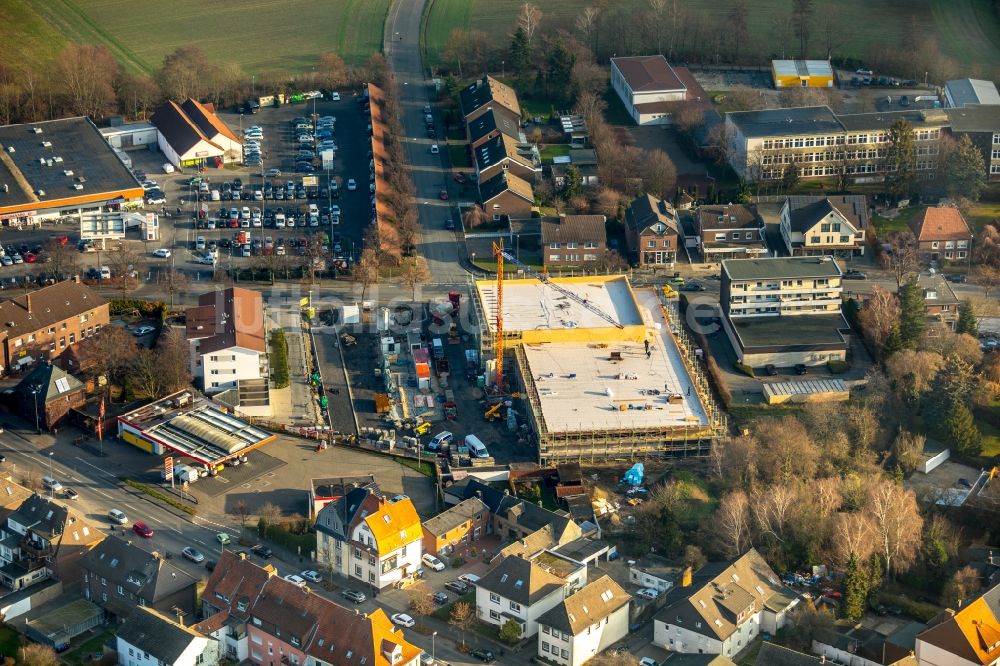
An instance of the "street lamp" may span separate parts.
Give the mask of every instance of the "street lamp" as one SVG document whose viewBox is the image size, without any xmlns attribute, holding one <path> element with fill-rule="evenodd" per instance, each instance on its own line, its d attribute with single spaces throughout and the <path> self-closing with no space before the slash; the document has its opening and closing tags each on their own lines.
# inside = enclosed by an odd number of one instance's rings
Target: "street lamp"
<svg viewBox="0 0 1000 666">
<path fill-rule="evenodd" d="M 36 429 L 36 433 L 40 435 L 40 431 L 38 411 L 38 405 L 37 396 L 39 391 L 37 387 L 31 390 L 33 397 L 35 415 Z"/>
<path fill-rule="evenodd" d="M 54 451 L 48 454 L 49 478 L 54 479 L 52 468 L 52 459 L 54 455 Z M 52 491 L 52 485 L 49 486 L 49 498 L 51 499 L 53 498 Z"/>
<path fill-rule="evenodd" d="M 436 658 L 435 653 L 435 639 L 438 633 L 439 632 L 435 631 L 432 634 L 432 663 L 434 663 Z"/>
</svg>

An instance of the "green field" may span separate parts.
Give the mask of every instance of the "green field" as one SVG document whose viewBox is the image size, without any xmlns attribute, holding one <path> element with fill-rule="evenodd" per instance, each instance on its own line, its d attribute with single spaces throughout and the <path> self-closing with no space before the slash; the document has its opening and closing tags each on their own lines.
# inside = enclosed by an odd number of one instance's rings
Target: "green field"
<svg viewBox="0 0 1000 666">
<path fill-rule="evenodd" d="M 910 16 L 930 34 L 936 34 L 943 52 L 967 67 L 978 65 L 987 78 L 1000 64 L 1000 25 L 990 8 L 991 0 L 879 0 L 875 2 L 863 0 L 838 0 L 839 21 L 843 26 L 843 45 L 835 50 L 835 55 L 863 58 L 870 44 L 889 45 L 900 42 Z M 481 30 L 494 37 L 497 45 L 505 45 L 514 29 L 516 13 L 524 0 L 431 0 L 433 4 L 427 22 L 425 45 L 429 64 L 439 63 L 453 28 L 470 28 Z M 773 17 L 787 14 L 791 4 L 788 0 L 750 0 L 749 5 L 749 31 L 758 43 L 767 43 L 767 52 L 780 51 L 773 25 Z M 578 35 L 573 23 L 581 8 L 595 4 L 590 0 L 547 0 L 534 3 L 544 11 L 540 30 L 563 29 Z M 709 0 L 690 0 L 684 4 L 687 12 L 698 15 L 704 25 L 725 25 L 731 4 Z M 639 12 L 648 9 L 648 0 L 621 0 L 612 6 Z M 813 31 L 818 41 L 823 30 L 822 3 L 816 3 L 817 11 L 813 23 Z M 791 54 L 798 48 L 793 35 L 789 35 L 785 47 Z M 599 39 L 611 39 L 610 34 Z"/>
<path fill-rule="evenodd" d="M 58 51 L 67 44 L 67 38 L 34 12 L 25 0 L 0 0 L 0 24 L 5 27 L 3 63 L 42 63 L 50 61 Z"/>
<path fill-rule="evenodd" d="M 197 0 L 174 0 L 167 2 L 146 0 L 0 0 L 0 19 L 19 16 L 29 7 L 45 20 L 28 23 L 6 20 L 3 24 L 28 38 L 27 51 L 43 55 L 52 48 L 45 43 L 49 33 L 77 42 L 108 44 L 119 60 L 131 70 L 151 72 L 159 68 L 165 56 L 179 46 L 192 45 L 201 48 L 212 62 L 218 64 L 236 63 L 248 72 L 276 71 L 303 72 L 315 65 L 319 52 L 336 51 L 350 64 L 360 64 L 381 48 L 385 20 L 390 0 L 219 0 L 212 2 Z M 15 36 L 5 40 L 7 48 L 22 41 Z"/>
</svg>

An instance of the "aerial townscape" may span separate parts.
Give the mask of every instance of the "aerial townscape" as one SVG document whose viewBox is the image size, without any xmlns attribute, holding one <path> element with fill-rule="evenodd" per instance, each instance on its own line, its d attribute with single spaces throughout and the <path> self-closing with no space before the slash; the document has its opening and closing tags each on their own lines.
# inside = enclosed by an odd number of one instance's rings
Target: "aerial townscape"
<svg viewBox="0 0 1000 666">
<path fill-rule="evenodd" d="M 273 2 L 0 0 L 0 603 L 0 666 L 815 666 L 1000 666 L 1000 0 L 325 0 Z"/>
</svg>

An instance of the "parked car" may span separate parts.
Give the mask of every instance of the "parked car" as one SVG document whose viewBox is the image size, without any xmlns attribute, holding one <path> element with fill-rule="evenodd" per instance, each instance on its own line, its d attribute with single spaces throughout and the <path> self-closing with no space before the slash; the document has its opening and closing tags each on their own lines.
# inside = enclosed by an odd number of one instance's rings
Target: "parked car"
<svg viewBox="0 0 1000 666">
<path fill-rule="evenodd" d="M 283 577 L 285 580 L 303 589 L 306 585 L 306 581 L 301 576 L 294 574 L 289 574 Z"/>
<path fill-rule="evenodd" d="M 306 580 L 315 583 L 320 583 L 322 579 L 319 573 L 313 570 L 307 570 L 305 571 L 301 571 L 299 575 Z"/>
<path fill-rule="evenodd" d="M 66 486 L 63 491 L 66 498 L 71 500 L 75 500 L 79 498 L 79 493 L 73 489 Z"/>
<path fill-rule="evenodd" d="M 251 552 L 255 555 L 261 558 L 265 559 L 269 559 L 273 557 L 273 551 L 269 548 L 261 544 L 257 544 L 251 548 Z"/>
<path fill-rule="evenodd" d="M 497 660 L 491 650 L 483 648 L 476 648 L 471 653 L 472 656 L 484 663 L 492 663 Z"/>
<path fill-rule="evenodd" d="M 442 571 L 446 568 L 444 563 L 440 559 L 429 553 L 427 553 L 422 556 L 422 563 L 435 571 Z"/>
<path fill-rule="evenodd" d="M 463 574 L 459 576 L 459 580 L 471 586 L 477 584 L 480 579 L 479 575 L 471 574 Z"/>
<path fill-rule="evenodd" d="M 460 580 L 452 580 L 445 583 L 445 588 L 456 593 L 456 594 L 463 595 L 469 592 L 470 586 L 466 583 Z"/>
<path fill-rule="evenodd" d="M 133 335 L 136 337 L 140 337 L 146 335 L 155 331 L 154 327 L 150 325 L 142 325 L 133 330 Z"/>
<path fill-rule="evenodd" d="M 842 278 L 848 280 L 863 280 L 867 279 L 867 275 L 863 271 L 851 269 L 844 272 Z"/>
<path fill-rule="evenodd" d="M 642 657 L 639 661 L 639 666 L 659 666 L 659 664 L 656 660 L 652 658 L 647 656 L 648 657 Z"/>
<path fill-rule="evenodd" d="M 798 375 L 804 375 L 808 373 L 807 367 L 803 364 L 795 364 L 795 370 Z"/>
<path fill-rule="evenodd" d="M 392 622 L 397 625 L 408 628 L 415 626 L 415 621 L 410 615 L 403 613 L 398 613 L 391 615 Z"/>
<path fill-rule="evenodd" d="M 649 600 L 653 600 L 658 599 L 659 593 L 656 589 L 650 588 L 642 588 L 636 591 L 636 595 L 645 599 Z"/>
<path fill-rule="evenodd" d="M 766 374 L 770 376 L 776 376 L 779 374 L 777 369 L 775 365 L 771 364 L 767 364 L 765 367 Z"/>
<path fill-rule="evenodd" d="M 133 531 L 138 535 L 144 538 L 150 538 L 154 536 L 154 531 L 143 522 L 141 521 L 136 521 L 133 526 Z"/>
<path fill-rule="evenodd" d="M 108 513 L 109 519 L 113 522 L 120 525 L 124 525 L 128 523 L 128 519 L 126 515 L 121 511 L 117 509 L 111 509 Z"/>
<path fill-rule="evenodd" d="M 351 589 L 347 589 L 342 592 L 342 596 L 356 604 L 362 603 L 366 601 L 366 597 L 364 593 Z"/>
<path fill-rule="evenodd" d="M 205 560 L 205 556 L 199 551 L 192 547 L 188 546 L 182 549 L 182 556 L 191 561 L 196 563 L 200 563 Z"/>
<path fill-rule="evenodd" d="M 436 592 L 433 596 L 433 600 L 435 604 L 442 605 L 449 603 L 449 598 L 447 594 L 443 592 Z"/>
</svg>

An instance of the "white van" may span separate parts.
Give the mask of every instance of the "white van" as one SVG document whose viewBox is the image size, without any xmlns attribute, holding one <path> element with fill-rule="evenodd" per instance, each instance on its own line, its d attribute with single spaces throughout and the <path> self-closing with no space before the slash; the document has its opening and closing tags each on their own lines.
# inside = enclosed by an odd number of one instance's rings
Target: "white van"
<svg viewBox="0 0 1000 666">
<path fill-rule="evenodd" d="M 44 487 L 48 490 L 55 492 L 62 490 L 63 487 L 61 483 L 53 477 L 47 475 L 42 477 L 42 483 Z"/>
<path fill-rule="evenodd" d="M 438 451 L 445 447 L 449 446 L 453 438 L 453 434 L 448 431 L 442 431 L 433 437 L 427 445 L 427 450 L 432 451 Z"/>
<path fill-rule="evenodd" d="M 111 521 L 118 524 L 123 525 L 127 524 L 128 522 L 127 516 L 121 511 L 117 509 L 112 509 L 108 511 L 108 516 Z"/>
<path fill-rule="evenodd" d="M 210 196 L 212 201 L 220 201 L 221 199 L 220 191 L 216 189 L 212 189 L 211 192 Z"/>
<path fill-rule="evenodd" d="M 469 451 L 471 457 L 480 458 L 485 458 L 489 457 L 489 453 L 486 447 L 480 439 L 474 435 L 470 434 L 465 437 L 465 444 Z"/>
</svg>

